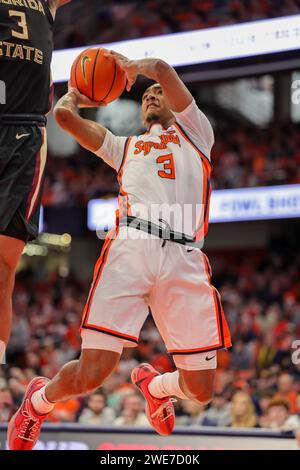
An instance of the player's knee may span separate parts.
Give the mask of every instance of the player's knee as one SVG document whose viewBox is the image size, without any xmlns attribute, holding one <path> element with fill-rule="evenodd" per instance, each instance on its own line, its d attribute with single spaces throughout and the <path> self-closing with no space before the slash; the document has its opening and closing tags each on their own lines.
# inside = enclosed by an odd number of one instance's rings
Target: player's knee
<svg viewBox="0 0 300 470">
<path fill-rule="evenodd" d="M 214 396 L 212 389 L 211 391 L 204 391 L 206 392 L 201 391 L 201 392 L 197 394 L 196 399 L 196 401 L 202 404 L 203 405 L 208 405 L 213 400 L 213 396 Z"/>
</svg>

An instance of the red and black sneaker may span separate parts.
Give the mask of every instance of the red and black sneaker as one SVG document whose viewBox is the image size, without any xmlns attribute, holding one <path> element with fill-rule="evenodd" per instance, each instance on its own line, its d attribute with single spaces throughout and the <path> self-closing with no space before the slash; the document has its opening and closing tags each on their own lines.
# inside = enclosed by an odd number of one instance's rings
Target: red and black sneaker
<svg viewBox="0 0 300 470">
<path fill-rule="evenodd" d="M 147 403 L 146 408 L 146 414 L 150 423 L 160 435 L 167 435 L 171 434 L 174 428 L 175 420 L 175 414 L 173 404 L 174 401 L 171 397 L 157 398 L 151 395 L 149 391 L 148 386 L 152 379 L 160 374 L 150 364 L 144 363 L 135 368 L 132 372 L 131 377 L 132 381 L 139 389 L 143 395 Z"/>
<path fill-rule="evenodd" d="M 42 425 L 48 414 L 39 415 L 34 409 L 31 403 L 31 398 L 34 392 L 40 389 L 48 383 L 49 379 L 42 377 L 38 377 L 33 379 L 32 379 L 27 388 L 22 404 L 10 421 L 8 425 L 7 438 L 9 450 L 32 450 L 38 439 Z"/>
</svg>

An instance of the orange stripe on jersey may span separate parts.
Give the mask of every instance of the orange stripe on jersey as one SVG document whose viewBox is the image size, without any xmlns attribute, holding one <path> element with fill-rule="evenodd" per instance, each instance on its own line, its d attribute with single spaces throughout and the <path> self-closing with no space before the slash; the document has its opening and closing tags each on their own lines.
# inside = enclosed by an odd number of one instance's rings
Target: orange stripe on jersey
<svg viewBox="0 0 300 470">
<path fill-rule="evenodd" d="M 203 183 L 202 208 L 200 217 L 199 222 L 195 231 L 194 236 L 195 240 L 202 240 L 205 236 L 208 230 L 209 212 L 209 208 L 211 193 L 211 188 L 210 179 L 207 173 L 207 169 L 202 158 L 203 176 Z"/>
<path fill-rule="evenodd" d="M 117 178 L 120 188 L 118 199 L 119 203 L 119 208 L 117 218 L 122 218 L 125 214 L 129 215 L 132 213 L 131 212 L 128 195 L 124 190 L 122 186 L 122 179 L 124 166 L 128 155 L 129 146 L 132 139 L 132 137 L 127 138 L 127 139 L 125 143 L 123 156 L 122 161 L 120 168 L 118 172 Z"/>
<path fill-rule="evenodd" d="M 211 163 L 207 157 L 205 155 L 193 142 L 185 132 L 181 126 L 176 122 L 175 121 L 174 125 L 177 129 L 181 135 L 185 140 L 191 144 L 194 149 L 199 155 L 202 159 L 204 159 L 205 164 L 209 170 L 209 172 L 211 171 L 211 167 L 212 167 Z"/>
<path fill-rule="evenodd" d="M 186 141 L 192 145 L 193 149 L 197 152 L 200 157 L 202 162 L 203 174 L 203 187 L 202 204 L 202 208 L 199 222 L 195 231 L 194 236 L 195 240 L 199 240 L 203 239 L 206 234 L 208 230 L 209 210 L 209 205 L 211 193 L 211 188 L 210 179 L 212 167 L 211 163 L 209 160 L 192 141 L 178 123 L 174 123 L 175 126 L 181 135 Z"/>
</svg>

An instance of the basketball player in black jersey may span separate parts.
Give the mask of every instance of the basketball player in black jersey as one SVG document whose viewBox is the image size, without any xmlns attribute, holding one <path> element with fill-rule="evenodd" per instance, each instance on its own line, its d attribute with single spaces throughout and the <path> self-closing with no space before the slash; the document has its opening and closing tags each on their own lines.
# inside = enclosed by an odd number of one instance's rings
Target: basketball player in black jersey
<svg viewBox="0 0 300 470">
<path fill-rule="evenodd" d="M 51 110 L 53 90 L 50 67 L 53 49 L 53 27 L 56 9 L 72 0 L 0 0 L 0 364 L 4 361 L 5 349 L 10 336 L 12 316 L 12 295 L 16 267 L 26 242 L 35 238 L 38 234 L 39 212 L 47 150 L 45 125 L 46 115 Z"/>
</svg>

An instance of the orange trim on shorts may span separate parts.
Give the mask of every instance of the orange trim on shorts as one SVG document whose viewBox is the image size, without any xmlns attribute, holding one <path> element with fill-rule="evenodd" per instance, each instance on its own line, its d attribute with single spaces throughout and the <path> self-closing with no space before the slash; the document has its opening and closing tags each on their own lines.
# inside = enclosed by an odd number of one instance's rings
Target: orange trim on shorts
<svg viewBox="0 0 300 470">
<path fill-rule="evenodd" d="M 90 324 L 87 326 L 82 326 L 83 329 L 88 329 L 94 331 L 96 331 L 126 340 L 128 340 L 134 342 L 138 344 L 138 338 L 122 333 L 112 330 L 102 327 L 97 326 L 97 325 Z"/>
<path fill-rule="evenodd" d="M 208 282 L 212 289 L 214 301 L 216 312 L 218 331 L 220 342 L 217 344 L 200 348 L 187 349 L 175 350 L 169 350 L 168 352 L 173 355 L 192 354 L 208 352 L 231 347 L 232 346 L 230 334 L 229 330 L 222 307 L 220 294 L 214 286 L 212 286 L 211 281 L 212 270 L 208 259 L 204 253 L 202 253 L 204 261 L 204 264 Z"/>
<path fill-rule="evenodd" d="M 93 281 L 85 308 L 84 308 L 82 324 L 81 325 L 81 329 L 87 329 L 100 332 L 114 336 L 123 339 L 132 341 L 138 344 L 138 338 L 136 337 L 100 326 L 88 323 L 88 321 L 93 300 L 97 287 L 99 284 L 107 259 L 110 249 L 114 240 L 117 236 L 119 231 L 119 227 L 116 228 L 118 229 L 114 229 L 109 232 L 104 243 L 100 256 L 95 266 Z"/>
<path fill-rule="evenodd" d="M 221 340 L 220 346 L 227 348 L 232 346 L 231 337 L 228 325 L 225 316 L 224 311 L 222 306 L 221 297 L 220 293 L 218 291 L 211 283 L 212 270 L 208 259 L 206 255 L 202 252 L 206 274 L 207 274 L 207 280 L 213 291 L 214 301 L 216 309 L 219 337 Z"/>
<path fill-rule="evenodd" d="M 118 229 L 114 229 L 109 232 L 106 238 L 103 246 L 101 252 L 100 256 L 96 263 L 94 271 L 93 279 L 92 283 L 86 304 L 84 308 L 82 321 L 81 328 L 86 325 L 86 323 L 88 320 L 93 299 L 95 292 L 100 280 L 108 255 L 109 251 L 114 240 L 114 236 L 118 236 L 119 227 L 116 228 Z"/>
<path fill-rule="evenodd" d="M 173 355 L 190 354 L 202 353 L 207 352 L 214 351 L 219 349 L 223 349 L 223 346 L 218 345 L 214 345 L 209 347 L 190 349 L 180 350 L 169 350 L 168 352 Z"/>
</svg>

